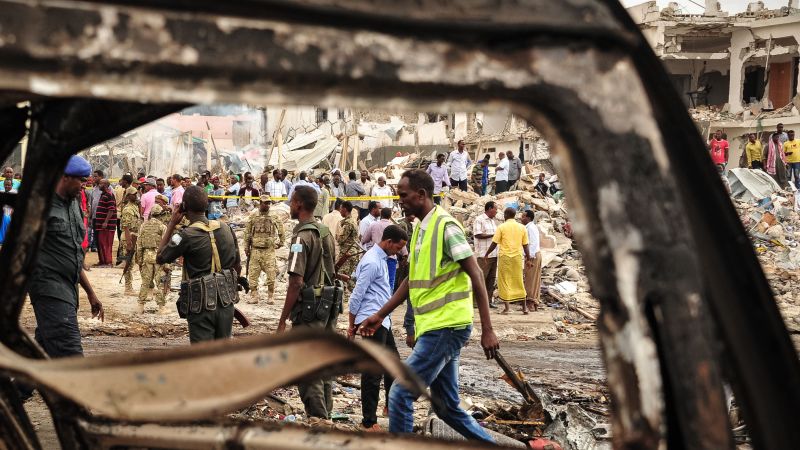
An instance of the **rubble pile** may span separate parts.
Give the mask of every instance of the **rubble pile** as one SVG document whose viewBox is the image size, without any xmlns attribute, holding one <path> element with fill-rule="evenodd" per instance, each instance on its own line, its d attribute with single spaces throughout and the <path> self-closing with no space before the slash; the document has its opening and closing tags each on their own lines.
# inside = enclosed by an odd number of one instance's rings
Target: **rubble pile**
<svg viewBox="0 0 800 450">
<path fill-rule="evenodd" d="M 777 191 L 766 197 L 755 201 L 747 202 L 734 199 L 734 204 L 750 237 L 764 272 L 773 290 L 777 304 L 782 314 L 788 330 L 793 334 L 800 333 L 800 270 L 800 216 L 795 204 L 795 196 L 800 194 L 784 191 Z"/>
<path fill-rule="evenodd" d="M 695 108 L 690 108 L 689 112 L 692 118 L 696 122 L 715 122 L 727 120 L 734 120 L 741 119 L 741 114 L 737 115 L 731 114 L 719 107 L 713 106 L 700 105 Z"/>
<path fill-rule="evenodd" d="M 590 289 L 580 254 L 573 246 L 572 233 L 565 204 L 556 202 L 552 197 L 542 195 L 534 189 L 534 184 L 530 182 L 528 189 L 507 192 L 494 196 L 479 196 L 473 192 L 466 192 L 455 189 L 448 192 L 444 204 L 450 213 L 464 225 L 468 240 L 472 242 L 472 225 L 476 218 L 483 213 L 487 202 L 496 201 L 499 211 L 511 206 L 521 212 L 531 208 L 535 213 L 535 222 L 539 228 L 542 257 L 542 278 L 543 302 L 557 311 L 553 314 L 556 330 L 567 335 L 594 331 L 594 326 L 599 310 L 599 302 L 589 293 Z M 546 340 L 556 340 L 559 336 L 544 332 L 535 339 Z M 529 176 L 537 172 L 528 170 Z"/>
</svg>

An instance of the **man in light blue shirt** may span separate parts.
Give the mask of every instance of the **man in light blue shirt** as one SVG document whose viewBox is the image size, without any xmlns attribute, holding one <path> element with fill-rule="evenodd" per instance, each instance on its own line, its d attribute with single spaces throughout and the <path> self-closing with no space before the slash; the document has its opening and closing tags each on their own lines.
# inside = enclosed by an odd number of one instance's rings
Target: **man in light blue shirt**
<svg viewBox="0 0 800 450">
<path fill-rule="evenodd" d="M 362 258 L 355 271 L 356 284 L 349 301 L 349 320 L 348 335 L 350 339 L 354 339 L 355 331 L 361 322 L 381 309 L 391 297 L 393 290 L 390 284 L 387 259 L 404 249 L 409 238 L 405 231 L 395 225 L 389 225 L 383 232 L 381 241 L 370 248 Z M 381 427 L 377 426 L 377 408 L 379 399 L 381 375 L 361 374 L 362 428 L 369 431 L 379 431 Z M 363 338 L 384 347 L 397 354 L 397 350 L 391 330 L 391 319 L 388 315 L 383 321 L 381 327 L 371 336 Z M 385 393 L 388 400 L 393 378 L 388 373 L 383 376 Z"/>
<path fill-rule="evenodd" d="M 319 195 L 320 191 L 319 187 L 316 183 L 312 183 L 307 180 L 307 173 L 303 171 L 304 172 L 300 172 L 298 181 L 293 184 L 288 194 L 288 198 L 290 199 L 296 187 L 301 186 L 308 186 L 314 188 Z"/>
</svg>

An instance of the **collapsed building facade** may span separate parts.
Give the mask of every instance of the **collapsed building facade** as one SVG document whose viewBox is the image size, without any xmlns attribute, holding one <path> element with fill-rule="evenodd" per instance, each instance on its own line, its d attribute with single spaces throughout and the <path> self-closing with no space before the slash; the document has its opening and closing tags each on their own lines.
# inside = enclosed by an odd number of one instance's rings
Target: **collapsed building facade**
<svg viewBox="0 0 800 450">
<path fill-rule="evenodd" d="M 694 110 L 693 116 L 706 137 L 716 129 L 723 130 L 731 141 L 731 161 L 737 160 L 743 151 L 746 133 L 773 130 L 778 123 L 783 123 L 787 129 L 800 128 L 800 100 L 797 95 L 800 78 L 800 54 L 797 47 L 800 42 L 800 3 L 796 0 L 787 1 L 787 6 L 777 9 L 766 9 L 762 1 L 750 3 L 746 11 L 737 13 L 722 12 L 719 2 L 708 0 L 703 14 L 684 14 L 676 2 L 660 10 L 655 1 L 650 1 L 628 8 L 630 14 L 669 73 L 672 84 L 682 97 L 687 106 Z"/>
<path fill-rule="evenodd" d="M 620 4 L 604 0 L 477 3 L 461 10 L 439 1 L 424 1 L 410 14 L 388 1 L 358 1 L 228 2 L 223 12 L 215 2 L 193 1 L 193 14 L 185 13 L 186 3 L 73 2 L 69 1 L 0 1 L 0 34 L 4 139 L 0 154 L 5 157 L 24 134 L 31 136 L 25 178 L 19 196 L 3 194 L 0 200 L 16 208 L 9 239 L 0 252 L 10 268 L 0 273 L 0 284 L 6 294 L 0 308 L 0 407 L 0 437 L 8 448 L 40 448 L 35 431 L 10 383 L 12 376 L 33 384 L 47 396 L 64 447 L 113 446 L 189 447 L 186 442 L 261 448 L 438 448 L 440 444 L 407 439 L 307 432 L 289 427 L 224 426 L 218 421 L 202 427 L 186 423 L 251 402 L 285 380 L 272 380 L 282 367 L 263 368 L 265 350 L 277 362 L 281 351 L 320 370 L 330 364 L 358 365 L 368 350 L 340 341 L 341 351 L 320 345 L 313 355 L 290 347 L 292 336 L 234 341 L 147 354 L 88 358 L 77 361 L 40 361 L 42 352 L 19 326 L 20 310 L 56 182 L 71 154 L 205 99 L 263 104 L 303 103 L 312 98 L 349 101 L 362 107 L 378 103 L 411 110 L 484 108 L 507 109 L 535 122 L 552 145 L 553 158 L 575 200 L 571 212 L 593 290 L 602 304 L 598 325 L 613 408 L 613 442 L 617 448 L 733 448 L 722 385 L 729 379 L 753 434 L 755 448 L 793 448 L 800 439 L 798 428 L 790 426 L 800 399 L 800 363 L 743 227 L 676 93 L 663 88 L 670 79 Z M 153 398 L 129 395 L 134 388 L 153 385 Z M 207 383 L 215 366 L 227 373 L 220 383 Z M 221 389 L 229 380 L 244 396 Z"/>
</svg>

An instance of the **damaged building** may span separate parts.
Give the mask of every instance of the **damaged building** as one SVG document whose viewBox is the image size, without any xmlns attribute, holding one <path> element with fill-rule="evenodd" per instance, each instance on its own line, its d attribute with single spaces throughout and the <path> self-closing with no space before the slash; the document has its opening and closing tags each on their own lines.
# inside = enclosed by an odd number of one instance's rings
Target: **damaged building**
<svg viewBox="0 0 800 450">
<path fill-rule="evenodd" d="M 655 1 L 649 1 L 627 9 L 668 71 L 673 85 L 681 96 L 705 135 L 717 129 L 723 130 L 731 141 L 731 161 L 738 159 L 744 146 L 743 134 L 773 129 L 779 123 L 784 123 L 787 129 L 800 128 L 800 102 L 797 95 L 800 78 L 798 45 L 800 38 L 800 0 L 787 1 L 787 6 L 776 9 L 766 9 L 762 1 L 750 3 L 745 11 L 735 13 L 722 10 L 719 2 L 707 0 L 703 14 L 685 14 L 677 2 L 660 9 Z"/>
</svg>

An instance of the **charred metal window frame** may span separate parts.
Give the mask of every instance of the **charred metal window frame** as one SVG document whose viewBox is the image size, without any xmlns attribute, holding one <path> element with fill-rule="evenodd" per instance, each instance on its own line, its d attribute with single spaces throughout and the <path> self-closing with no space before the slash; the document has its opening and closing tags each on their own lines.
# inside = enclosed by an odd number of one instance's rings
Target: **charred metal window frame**
<svg viewBox="0 0 800 450">
<path fill-rule="evenodd" d="M 18 200 L 6 194 L 0 200 L 16 207 L 10 235 L 0 254 L 8 269 L 1 272 L 0 341 L 21 356 L 40 359 L 42 353 L 18 326 L 27 275 L 33 264 L 55 184 L 69 155 L 188 105 L 198 103 L 300 104 L 412 110 L 508 110 L 533 122 L 552 146 L 552 158 L 570 195 L 572 217 L 594 295 L 602 302 L 598 325 L 612 399 L 614 445 L 618 448 L 664 448 L 720 449 L 733 447 L 721 386 L 723 377 L 731 382 L 757 449 L 793 448 L 800 439 L 795 410 L 800 401 L 800 363 L 750 243 L 708 157 L 704 145 L 662 65 L 623 8 L 613 0 L 512 0 L 448 2 L 420 0 L 411 5 L 388 0 L 168 0 L 110 1 L 0 0 L 0 90 L 2 94 L 0 156 L 5 158 L 27 129 L 29 138 L 25 177 Z M 6 377 L 0 380 L 3 436 L 29 437 L 33 430 Z M 77 408 L 73 402 L 52 400 L 62 444 L 69 448 L 88 445 L 75 419 L 62 413 Z M 30 110 L 13 106 L 20 101 L 30 101 Z"/>
</svg>

